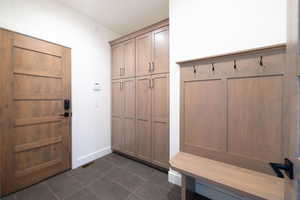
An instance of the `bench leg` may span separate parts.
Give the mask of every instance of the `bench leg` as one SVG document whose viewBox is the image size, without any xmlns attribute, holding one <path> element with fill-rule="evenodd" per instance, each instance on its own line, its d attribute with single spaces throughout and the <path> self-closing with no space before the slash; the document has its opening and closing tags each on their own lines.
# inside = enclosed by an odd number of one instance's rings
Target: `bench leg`
<svg viewBox="0 0 300 200">
<path fill-rule="evenodd" d="M 193 200 L 194 196 L 195 188 L 195 179 L 192 178 L 182 174 L 182 183 L 181 190 L 182 190 L 181 192 L 182 198 L 180 199 L 185 200 Z"/>
</svg>

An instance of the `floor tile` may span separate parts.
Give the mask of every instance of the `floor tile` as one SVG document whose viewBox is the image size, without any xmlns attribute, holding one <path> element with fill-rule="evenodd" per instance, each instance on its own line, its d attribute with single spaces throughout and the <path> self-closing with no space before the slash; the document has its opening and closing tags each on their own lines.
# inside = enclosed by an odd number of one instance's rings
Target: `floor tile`
<svg viewBox="0 0 300 200">
<path fill-rule="evenodd" d="M 71 175 L 73 176 L 84 185 L 86 185 L 93 182 L 94 181 L 98 178 L 102 176 L 103 175 L 99 170 L 94 167 L 90 166 L 83 168 L 81 167 L 74 170 L 72 170 Z"/>
<path fill-rule="evenodd" d="M 62 199 L 71 195 L 78 191 L 82 188 L 82 184 L 71 175 L 69 174 L 71 173 L 66 173 L 59 175 L 52 178 L 46 181 L 46 182 L 54 193 Z"/>
<path fill-rule="evenodd" d="M 120 168 L 122 168 L 133 162 L 135 162 L 131 160 L 126 158 L 114 153 L 113 153 L 109 155 L 104 157 L 104 159 L 105 159 L 109 162 L 110 162 L 116 166 Z"/>
<path fill-rule="evenodd" d="M 89 186 L 88 185 L 88 189 L 94 193 L 102 200 L 126 200 L 130 194 L 130 192 L 124 188 L 119 185 L 108 180 L 102 178 L 93 183 Z"/>
<path fill-rule="evenodd" d="M 148 182 L 148 183 L 145 184 L 136 191 L 135 194 L 140 197 L 147 200 L 169 200 L 167 199 L 173 200 L 171 199 L 175 197 L 175 195 L 170 193 L 168 190 L 164 189 L 163 188 L 159 186 Z"/>
<path fill-rule="evenodd" d="M 64 200 L 100 200 L 97 196 L 90 191 L 86 189 L 82 189 L 84 190 L 81 190 L 75 193 L 69 197 Z"/>
<path fill-rule="evenodd" d="M 168 181 L 168 175 L 167 173 L 156 170 L 152 173 L 152 174 L 151 178 L 148 180 L 154 184 L 156 184 L 167 189 L 168 190 L 170 190 L 174 185 Z"/>
<path fill-rule="evenodd" d="M 16 200 L 16 196 L 14 193 L 13 195 L 5 196 L 7 197 L 0 198 L 2 200 Z"/>
<path fill-rule="evenodd" d="M 141 177 L 146 180 L 149 180 L 151 178 L 152 174 L 155 170 L 154 169 L 140 163 L 136 162 L 131 162 L 133 163 L 129 163 L 124 169 L 125 170 L 127 170 Z"/>
<path fill-rule="evenodd" d="M 44 183 L 40 183 L 40 184 L 35 185 L 27 189 L 21 191 L 17 193 L 16 194 L 17 200 L 41 200 L 57 200 L 54 194 L 49 190 L 48 186 Z"/>
<path fill-rule="evenodd" d="M 128 190 L 132 192 L 134 191 L 143 184 L 146 182 L 140 177 L 126 170 L 119 168 L 115 168 L 115 169 L 109 172 L 105 177 L 111 181 L 118 184 L 122 186 Z"/>
<path fill-rule="evenodd" d="M 141 198 L 136 196 L 137 195 L 132 194 L 132 196 L 131 194 L 127 200 L 145 200 Z"/>
<path fill-rule="evenodd" d="M 115 166 L 110 162 L 105 159 L 101 158 L 97 160 L 90 166 L 94 168 L 95 168 L 100 171 L 100 173 L 104 174 L 106 173 L 113 168 L 115 168 Z"/>
</svg>

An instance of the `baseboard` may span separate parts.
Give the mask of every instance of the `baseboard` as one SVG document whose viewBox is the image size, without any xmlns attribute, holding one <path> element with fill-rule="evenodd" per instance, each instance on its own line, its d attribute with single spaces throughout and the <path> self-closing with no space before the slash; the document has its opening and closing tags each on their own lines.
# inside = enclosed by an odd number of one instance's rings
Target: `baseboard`
<svg viewBox="0 0 300 200">
<path fill-rule="evenodd" d="M 181 186 L 181 175 L 175 171 L 171 170 L 169 170 L 168 175 L 168 181 L 173 184 L 180 186 Z"/>
<path fill-rule="evenodd" d="M 111 147 L 106 147 L 108 148 L 104 148 L 95 152 L 89 154 L 78 158 L 73 164 L 72 168 L 74 169 L 82 166 L 83 165 L 84 165 L 95 160 L 111 153 L 112 152 Z"/>
</svg>

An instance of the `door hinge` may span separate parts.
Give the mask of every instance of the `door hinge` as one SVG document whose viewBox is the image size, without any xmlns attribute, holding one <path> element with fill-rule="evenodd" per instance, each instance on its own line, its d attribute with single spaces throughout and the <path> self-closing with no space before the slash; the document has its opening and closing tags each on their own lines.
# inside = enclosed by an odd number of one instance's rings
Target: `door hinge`
<svg viewBox="0 0 300 200">
<path fill-rule="evenodd" d="M 284 178 L 284 176 L 282 172 L 280 171 L 283 170 L 284 170 L 286 175 L 291 179 L 294 179 L 294 166 L 292 162 L 288 159 L 286 157 L 284 164 L 278 163 L 270 163 L 270 165 L 274 171 L 276 173 L 277 177 Z"/>
</svg>

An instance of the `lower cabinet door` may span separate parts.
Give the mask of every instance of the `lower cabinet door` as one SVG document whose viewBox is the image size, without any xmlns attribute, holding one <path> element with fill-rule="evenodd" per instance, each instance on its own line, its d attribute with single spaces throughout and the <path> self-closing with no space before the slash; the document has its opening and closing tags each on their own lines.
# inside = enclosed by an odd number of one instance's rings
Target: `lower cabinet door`
<svg viewBox="0 0 300 200">
<path fill-rule="evenodd" d="M 123 140 L 122 125 L 122 118 L 120 117 L 112 117 L 112 149 L 117 151 L 121 151 L 122 149 Z"/>
<path fill-rule="evenodd" d="M 148 77 L 144 77 L 136 79 L 136 127 L 137 149 L 137 154 L 139 158 L 150 162 L 152 161 L 152 147 L 151 124 L 151 78 L 149 75 Z"/>
<path fill-rule="evenodd" d="M 152 129 L 151 127 L 152 135 L 152 162 L 155 164 L 165 168 L 169 168 L 169 108 L 169 78 L 167 74 L 152 76 L 151 92 L 152 96 L 151 108 L 152 112 L 151 111 L 152 119 Z"/>
</svg>

